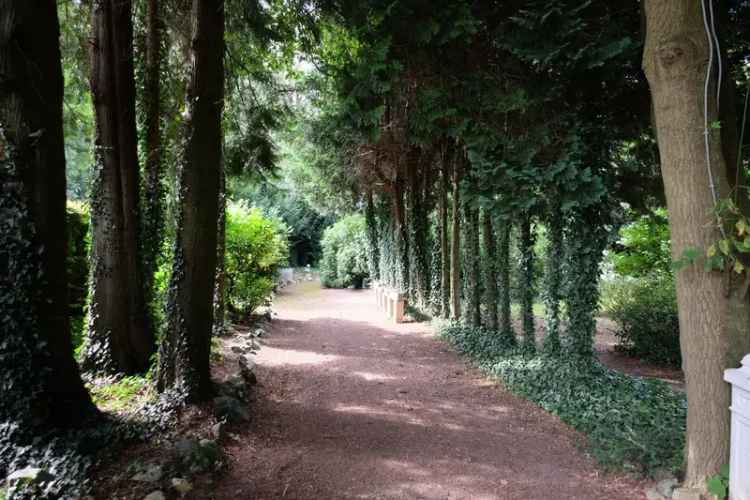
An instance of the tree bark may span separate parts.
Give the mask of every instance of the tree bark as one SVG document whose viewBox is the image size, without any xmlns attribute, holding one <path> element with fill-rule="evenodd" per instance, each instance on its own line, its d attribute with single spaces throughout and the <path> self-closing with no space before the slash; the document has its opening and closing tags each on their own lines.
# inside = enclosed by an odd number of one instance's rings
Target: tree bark
<svg viewBox="0 0 750 500">
<path fill-rule="evenodd" d="M 217 227 L 222 156 L 221 118 L 223 105 L 224 77 L 224 0 L 193 0 L 191 33 L 190 76 L 187 93 L 186 134 L 180 176 L 180 211 L 174 263 L 168 300 L 168 328 L 160 350 L 158 388 L 162 391 L 172 388 L 182 391 L 188 402 L 204 401 L 212 395 L 209 358 L 213 318 L 213 295 L 217 256 Z"/>
<path fill-rule="evenodd" d="M 535 325 L 533 309 L 533 303 L 535 295 L 534 286 L 534 235 L 532 230 L 531 215 L 527 213 L 522 215 L 520 227 L 519 250 L 521 257 L 521 313 L 523 329 L 524 348 L 530 351 L 536 351 Z"/>
<path fill-rule="evenodd" d="M 499 327 L 498 320 L 498 298 L 497 275 L 497 257 L 496 238 L 493 226 L 491 214 L 488 208 L 484 207 L 481 214 L 483 247 L 483 260 L 484 264 L 483 268 L 484 280 L 484 304 L 486 315 L 486 326 L 492 333 L 497 332 Z"/>
<path fill-rule="evenodd" d="M 509 344 L 515 345 L 516 339 L 512 324 L 511 311 L 510 256 L 511 224 L 505 220 L 498 232 L 499 236 L 498 249 L 498 274 L 500 301 L 500 324 L 499 322 L 500 335 L 507 340 Z"/>
<path fill-rule="evenodd" d="M 447 320 L 450 316 L 451 304 L 450 302 L 451 290 L 451 268 L 450 253 L 448 233 L 448 196 L 447 196 L 449 181 L 446 165 L 446 159 L 444 157 L 440 175 L 440 187 L 438 211 L 439 221 L 440 254 L 441 264 L 441 279 L 440 302 L 441 317 Z"/>
<path fill-rule="evenodd" d="M 559 202 L 553 202 L 550 208 L 550 214 L 548 222 L 548 242 L 546 265 L 546 287 L 544 295 L 545 302 L 546 332 L 544 346 L 547 351 L 555 353 L 560 352 L 560 310 L 562 275 L 562 257 L 564 249 L 563 244 L 563 218 Z"/>
<path fill-rule="evenodd" d="M 160 0 L 147 0 L 146 25 L 145 72 L 144 79 L 143 100 L 145 111 L 144 121 L 145 131 L 145 141 L 143 229 L 143 252 L 145 291 L 149 303 L 153 300 L 154 276 L 158 266 L 158 262 L 164 240 L 165 202 L 161 120 L 161 85 L 160 80 L 163 57 L 162 41 L 164 28 L 162 21 Z"/>
<path fill-rule="evenodd" d="M 463 275 L 465 307 L 464 314 L 464 321 L 469 325 L 475 328 L 481 326 L 481 285 L 479 275 L 480 271 L 479 224 L 479 217 L 478 210 L 470 205 L 467 199 L 463 202 L 464 216 L 463 222 L 464 236 L 464 253 L 463 260 L 465 267 Z"/>
<path fill-rule="evenodd" d="M 707 160 L 704 132 L 704 83 L 709 56 L 709 49 L 700 2 L 688 0 L 648 1 L 644 5 L 646 17 L 646 39 L 643 57 L 643 66 L 650 85 L 670 222 L 673 258 L 680 259 L 685 249 L 695 247 L 704 250 L 721 238 L 714 216 L 714 199 L 728 196 L 731 183 L 727 173 L 732 171 L 724 159 L 720 134 L 709 126 L 719 118 L 715 103 L 715 71 L 708 99 L 708 145 L 710 165 Z M 689 486 L 705 490 L 705 478 L 716 473 L 728 461 L 730 388 L 723 381 L 723 369 L 736 366 L 742 355 L 749 350 L 750 307 L 739 278 L 716 272 L 705 272 L 700 264 L 682 267 L 676 278 L 681 347 L 688 401 L 685 483 Z M 715 183 L 713 195 L 709 172 Z M 736 125 L 723 122 L 722 128 Z"/>
<path fill-rule="evenodd" d="M 461 318 L 461 297 L 460 254 L 461 250 L 460 233 L 460 211 L 461 207 L 459 190 L 461 177 L 460 166 L 458 159 L 454 157 L 452 177 L 452 215 L 451 238 L 450 273 L 451 287 L 451 315 L 452 319 L 457 320 Z"/>
<path fill-rule="evenodd" d="M 89 333 L 84 363 L 87 369 L 128 373 L 142 372 L 148 369 L 154 349 L 154 338 L 146 311 L 139 244 L 139 175 L 135 113 L 135 86 L 134 82 L 132 8 L 130 0 L 97 0 L 92 9 L 91 85 L 96 121 L 96 173 L 91 205 L 92 237 L 92 296 L 89 314 Z"/>
<path fill-rule="evenodd" d="M 22 429 L 81 426 L 95 409 L 83 384 L 73 356 L 68 314 L 66 264 L 67 245 L 66 228 L 66 185 L 62 119 L 63 85 L 57 11 L 55 2 L 31 2 L 27 0 L 0 0 L 0 159 L 0 178 L 3 194 L 0 198 L 0 263 L 0 315 L 3 340 L 0 344 L 0 368 L 4 381 L 0 386 L 0 421 L 16 422 Z"/>
</svg>

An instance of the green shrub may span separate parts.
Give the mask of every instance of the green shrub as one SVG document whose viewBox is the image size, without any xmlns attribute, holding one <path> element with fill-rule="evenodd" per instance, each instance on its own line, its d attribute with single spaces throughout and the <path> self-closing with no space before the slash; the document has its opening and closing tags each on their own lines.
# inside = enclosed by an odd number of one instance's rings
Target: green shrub
<svg viewBox="0 0 750 500">
<path fill-rule="evenodd" d="M 675 285 L 671 278 L 631 279 L 624 278 L 612 281 L 602 286 L 602 311 L 618 324 L 616 334 L 620 342 L 620 347 L 632 355 L 655 363 L 673 366 L 681 366 L 681 357 L 679 339 L 679 329 Z"/>
<path fill-rule="evenodd" d="M 287 261 L 288 255 L 287 226 L 280 220 L 264 216 L 260 209 L 250 208 L 245 203 L 230 203 L 227 208 L 226 227 L 226 282 L 227 304 L 230 310 L 242 314 L 250 314 L 258 307 L 267 302 L 275 286 L 279 266 Z"/>
<path fill-rule="evenodd" d="M 321 279 L 323 286 L 335 288 L 350 287 L 360 288 L 363 284 L 364 279 L 368 277 L 369 271 L 367 257 L 367 242 L 365 218 L 361 214 L 346 216 L 325 230 L 322 242 L 322 257 L 320 265 Z"/>
<path fill-rule="evenodd" d="M 74 351 L 80 346 L 83 340 L 88 292 L 90 238 L 89 225 L 90 219 L 88 206 L 79 202 L 68 201 L 66 214 L 67 214 L 68 250 L 67 261 L 68 295 L 69 312 Z"/>
<path fill-rule="evenodd" d="M 682 465 L 687 404 L 685 396 L 675 392 L 663 382 L 633 377 L 609 369 L 594 361 L 560 357 L 544 354 L 533 356 L 526 355 L 517 348 L 509 347 L 498 335 L 452 322 L 438 322 L 436 326 L 439 334 L 450 342 L 460 351 L 475 360 L 481 368 L 502 380 L 508 389 L 529 399 L 587 436 L 593 454 L 604 467 L 615 470 L 627 470 L 651 475 L 661 470 L 678 471 Z"/>
<path fill-rule="evenodd" d="M 633 222 L 624 226 L 620 230 L 620 239 L 614 250 L 609 253 L 615 271 L 622 276 L 641 277 L 658 276 L 672 276 L 672 262 L 670 246 L 670 234 L 666 209 L 654 209 L 649 213 L 636 218 Z"/>
</svg>

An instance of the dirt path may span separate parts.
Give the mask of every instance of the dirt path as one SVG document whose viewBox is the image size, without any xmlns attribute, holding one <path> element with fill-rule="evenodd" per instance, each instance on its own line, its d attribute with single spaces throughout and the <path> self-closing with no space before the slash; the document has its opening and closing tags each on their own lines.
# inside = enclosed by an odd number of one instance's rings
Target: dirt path
<svg viewBox="0 0 750 500">
<path fill-rule="evenodd" d="M 316 283 L 303 283 L 287 288 L 276 303 L 277 319 L 257 358 L 259 383 L 252 407 L 254 421 L 229 440 L 230 469 L 210 493 L 218 499 L 518 499 L 635 500 L 644 498 L 642 486 L 635 480 L 602 474 L 578 446 L 582 438 L 540 408 L 508 393 L 472 369 L 442 342 L 432 337 L 425 324 L 388 324 L 377 310 L 370 291 L 321 290 Z"/>
</svg>

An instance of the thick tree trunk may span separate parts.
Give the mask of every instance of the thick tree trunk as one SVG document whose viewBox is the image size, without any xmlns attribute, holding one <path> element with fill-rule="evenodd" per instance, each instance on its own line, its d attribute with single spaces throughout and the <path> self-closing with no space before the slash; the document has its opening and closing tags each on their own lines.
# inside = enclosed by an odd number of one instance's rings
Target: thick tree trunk
<svg viewBox="0 0 750 500">
<path fill-rule="evenodd" d="M 463 273 L 464 297 L 465 301 L 464 320 L 470 326 L 478 328 L 481 324 L 481 313 L 480 306 L 481 298 L 480 269 L 479 226 L 479 217 L 478 210 L 470 206 L 468 200 L 463 200 L 464 216 L 463 223 L 464 235 L 464 253 L 463 260 L 465 268 Z"/>
<path fill-rule="evenodd" d="M 217 227 L 222 156 L 221 118 L 223 105 L 224 75 L 224 0 L 192 0 L 192 19 L 191 68 L 187 96 L 186 135 L 180 174 L 180 215 L 168 304 L 168 328 L 160 350 L 158 386 L 161 391 L 172 388 L 182 391 L 188 401 L 203 401 L 212 394 L 209 359 L 213 317 L 213 295 L 217 256 Z"/>
<path fill-rule="evenodd" d="M 138 241 L 139 231 L 139 175 L 135 118 L 135 92 L 133 58 L 132 6 L 129 1 L 96 0 L 92 13 L 92 67 L 91 84 L 96 120 L 96 169 L 94 189 L 92 193 L 92 297 L 89 314 L 89 331 L 84 366 L 88 369 L 129 373 L 147 371 L 154 348 L 154 337 L 150 327 L 146 310 Z"/>
<path fill-rule="evenodd" d="M 145 136 L 145 148 L 143 208 L 143 252 L 145 291 L 149 303 L 153 300 L 154 274 L 156 272 L 164 238 L 165 207 L 164 176 L 161 122 L 161 85 L 160 80 L 163 57 L 162 41 L 163 33 L 160 0 L 148 0 L 147 5 L 144 89 L 143 93 Z"/>
<path fill-rule="evenodd" d="M 728 197 L 730 182 L 727 172 L 732 170 L 725 162 L 719 133 L 710 126 L 718 117 L 714 96 L 715 72 L 710 86 L 707 107 L 709 166 L 707 159 L 704 132 L 704 83 L 709 55 L 709 49 L 700 2 L 689 0 L 649 1 L 645 2 L 646 32 L 643 66 L 650 85 L 671 229 L 673 257 L 680 258 L 687 247 L 706 249 L 721 237 L 714 218 L 714 198 Z M 739 284 L 740 279 L 717 272 L 705 272 L 701 263 L 681 268 L 676 277 L 682 355 L 688 400 L 686 452 L 686 485 L 703 489 L 706 477 L 715 473 L 728 461 L 730 388 L 723 382 L 723 369 L 737 366 L 741 356 L 750 350 L 750 309 L 746 295 Z M 722 122 L 722 128 L 736 125 Z M 715 186 L 712 194 L 711 178 Z"/>
<path fill-rule="evenodd" d="M 447 194 L 448 190 L 449 182 L 448 174 L 444 158 L 440 178 L 439 207 L 438 205 L 439 228 L 441 271 L 440 307 L 441 317 L 445 319 L 449 319 L 451 306 L 450 302 L 451 292 L 451 265 L 448 232 L 448 198 Z"/>
<path fill-rule="evenodd" d="M 486 326 L 492 332 L 497 332 L 499 327 L 498 320 L 498 298 L 497 275 L 497 260 L 496 237 L 493 226 L 491 214 L 488 208 L 483 208 L 481 216 L 482 227 L 483 251 L 484 297 L 484 305 L 486 317 Z"/>
<path fill-rule="evenodd" d="M 410 287 L 412 299 L 417 307 L 422 310 L 426 310 L 428 306 L 429 290 L 428 245 L 427 214 L 425 205 L 423 172 L 420 163 L 421 152 L 417 148 L 413 148 L 410 154 L 409 162 L 407 194 L 408 208 L 407 222 L 409 227 L 408 233 L 409 237 L 409 261 Z"/>
<path fill-rule="evenodd" d="M 497 265 L 498 271 L 499 291 L 500 299 L 499 312 L 500 320 L 499 325 L 500 335 L 504 338 L 513 346 L 517 340 L 513 329 L 511 315 L 510 264 L 511 224 L 505 221 L 500 229 L 497 231 L 499 236 L 498 247 L 498 261 Z"/>
<path fill-rule="evenodd" d="M 63 84 L 57 11 L 55 2 L 31 2 L 27 0 L 0 0 L 0 159 L 0 182 L 3 186 L 0 201 L 0 303 L 0 329 L 4 338 L 0 345 L 0 371 L 4 375 L 0 387 L 0 421 L 17 423 L 23 431 L 35 427 L 80 426 L 94 409 L 73 357 L 68 315 L 66 265 L 67 244 L 66 229 L 66 185 L 62 122 Z"/>
<path fill-rule="evenodd" d="M 452 215 L 451 238 L 450 273 L 451 287 L 451 315 L 452 319 L 457 320 L 461 318 L 461 288 L 460 263 L 461 259 L 460 214 L 461 207 L 460 198 L 460 180 L 461 176 L 460 167 L 460 162 L 455 158 L 453 162 L 452 183 Z"/>
<path fill-rule="evenodd" d="M 521 258 L 521 314 L 523 329 L 524 348 L 533 352 L 536 348 L 535 327 L 533 308 L 533 303 L 535 295 L 534 284 L 534 236 L 532 228 L 531 217 L 529 214 L 523 214 L 520 226 L 519 251 Z"/>
</svg>

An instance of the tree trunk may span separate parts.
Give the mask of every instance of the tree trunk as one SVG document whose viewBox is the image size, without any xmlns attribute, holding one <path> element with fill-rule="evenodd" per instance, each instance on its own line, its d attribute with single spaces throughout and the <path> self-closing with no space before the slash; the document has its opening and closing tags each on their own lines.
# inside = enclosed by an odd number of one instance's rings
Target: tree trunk
<svg viewBox="0 0 750 500">
<path fill-rule="evenodd" d="M 158 386 L 161 391 L 171 388 L 183 391 L 187 400 L 193 402 L 207 399 L 212 393 L 209 358 L 213 318 L 213 295 L 217 256 L 217 227 L 222 159 L 222 143 L 221 120 L 223 104 L 224 76 L 224 0 L 192 0 L 192 20 L 191 67 L 187 95 L 186 135 L 180 174 L 180 212 L 168 306 L 168 328 L 160 350 Z"/>
<path fill-rule="evenodd" d="M 532 230 L 531 217 L 528 213 L 523 215 L 520 227 L 519 250 L 521 257 L 521 313 L 523 329 L 524 348 L 530 351 L 536 351 L 535 325 L 533 309 L 533 303 L 535 295 L 534 288 L 534 235 Z"/>
<path fill-rule="evenodd" d="M 704 87 L 709 51 L 700 2 L 684 0 L 654 1 L 645 2 L 646 30 L 643 66 L 651 88 L 662 170 L 669 213 L 673 257 L 679 259 L 686 248 L 706 249 L 721 238 L 714 216 L 714 199 L 728 196 L 731 182 L 722 149 L 720 134 L 710 126 L 718 117 L 714 96 L 715 72 L 709 90 L 707 115 L 710 165 L 707 164 L 704 131 Z M 723 369 L 737 366 L 742 355 L 749 350 L 750 306 L 737 277 L 715 272 L 706 272 L 700 264 L 683 267 L 677 274 L 676 281 L 682 355 L 688 401 L 686 449 L 686 485 L 704 490 L 705 478 L 716 473 L 728 460 L 730 387 L 723 382 Z M 716 184 L 713 195 L 709 173 Z M 736 124 L 722 122 L 722 129 Z"/>
<path fill-rule="evenodd" d="M 370 279 L 377 282 L 381 279 L 379 275 L 379 243 L 374 201 L 372 190 L 368 190 L 366 196 L 366 203 L 365 214 L 368 246 L 369 246 L 367 253 L 368 261 L 368 266 L 370 274 Z"/>
<path fill-rule="evenodd" d="M 548 223 L 548 234 L 549 241 L 547 250 L 546 269 L 546 287 L 544 295 L 545 302 L 546 332 L 544 346 L 547 351 L 557 353 L 560 349 L 560 306 L 561 296 L 563 253 L 563 219 L 559 202 L 554 202 L 550 209 L 550 215 Z"/>
<path fill-rule="evenodd" d="M 440 187 L 438 212 L 439 220 L 439 228 L 441 272 L 440 309 L 442 318 L 447 319 L 450 317 L 450 313 L 451 305 L 450 301 L 451 293 L 451 265 L 449 244 L 448 237 L 448 199 L 447 194 L 449 183 L 447 170 L 444 158 L 440 178 Z"/>
<path fill-rule="evenodd" d="M 219 197 L 217 227 L 217 258 L 214 289 L 213 308 L 213 336 L 221 336 L 225 334 L 226 286 L 226 265 L 225 261 L 226 235 L 226 177 L 223 165 L 220 169 Z"/>
<path fill-rule="evenodd" d="M 394 238 L 394 246 L 396 266 L 396 273 L 395 282 L 397 287 L 403 292 L 409 293 L 410 276 L 409 255 L 409 243 L 404 200 L 403 179 L 397 178 L 394 184 L 393 195 L 393 210 L 395 227 Z"/>
<path fill-rule="evenodd" d="M 27 0 L 0 0 L 0 77 L 2 84 L 0 95 L 0 182 L 3 194 L 0 198 L 0 291 L 0 317 L 3 340 L 0 344 L 0 368 L 4 381 L 0 386 L 0 421 L 17 423 L 22 432 L 36 428 L 81 426 L 95 410 L 81 380 L 73 355 L 68 314 L 66 266 L 67 243 L 66 230 L 66 185 L 62 119 L 63 79 L 59 41 L 60 32 L 55 2 L 31 2 Z"/>
<path fill-rule="evenodd" d="M 498 232 L 499 236 L 498 249 L 498 264 L 497 262 L 500 299 L 500 307 L 499 305 L 500 319 L 499 328 L 501 337 L 507 340 L 510 345 L 515 345 L 516 339 L 512 324 L 511 311 L 510 254 L 510 246 L 511 224 L 505 220 L 502 227 Z"/>
<path fill-rule="evenodd" d="M 128 1 L 97 0 L 92 9 L 91 85 L 96 121 L 96 172 L 91 204 L 92 242 L 92 296 L 89 314 L 89 333 L 84 363 L 86 369 L 114 372 L 135 373 L 147 370 L 155 345 L 146 310 L 138 241 L 139 231 L 139 179 L 135 117 L 135 92 L 133 60 L 132 4 Z"/>
<path fill-rule="evenodd" d="M 453 162 L 452 185 L 452 215 L 451 238 L 450 272 L 451 286 L 451 315 L 452 319 L 457 320 L 461 318 L 461 287 L 460 264 L 461 257 L 460 230 L 460 196 L 459 191 L 461 174 L 459 161 L 455 157 Z"/>
<path fill-rule="evenodd" d="M 143 247 L 144 275 L 146 297 L 149 304 L 153 301 L 154 287 L 154 273 L 156 272 L 164 238 L 165 200 L 161 121 L 161 87 L 160 80 L 163 57 L 162 41 L 163 27 L 161 16 L 160 0 L 147 0 L 145 67 L 143 101 L 145 112 L 144 120 L 145 132 L 145 143 L 143 229 Z"/>
<path fill-rule="evenodd" d="M 427 311 L 429 293 L 428 242 L 427 217 L 423 187 L 424 181 L 420 162 L 421 152 L 415 146 L 409 154 L 407 195 L 408 207 L 407 223 L 409 227 L 408 233 L 409 243 L 409 260 L 410 288 L 413 302 L 420 310 Z"/>
<path fill-rule="evenodd" d="M 498 298 L 497 275 L 497 258 L 496 239 L 490 212 L 488 208 L 482 208 L 482 229 L 484 265 L 483 267 L 484 281 L 484 305 L 487 317 L 486 326 L 492 333 L 497 332 L 499 327 L 498 320 Z"/>
<path fill-rule="evenodd" d="M 463 203 L 464 213 L 463 225 L 464 233 L 464 253 L 463 260 L 465 267 L 463 275 L 465 304 L 464 321 L 469 325 L 476 328 L 481 325 L 480 303 L 481 299 L 481 287 L 479 275 L 480 271 L 479 242 L 479 217 L 478 210 L 470 206 L 469 201 L 464 199 Z"/>
</svg>

